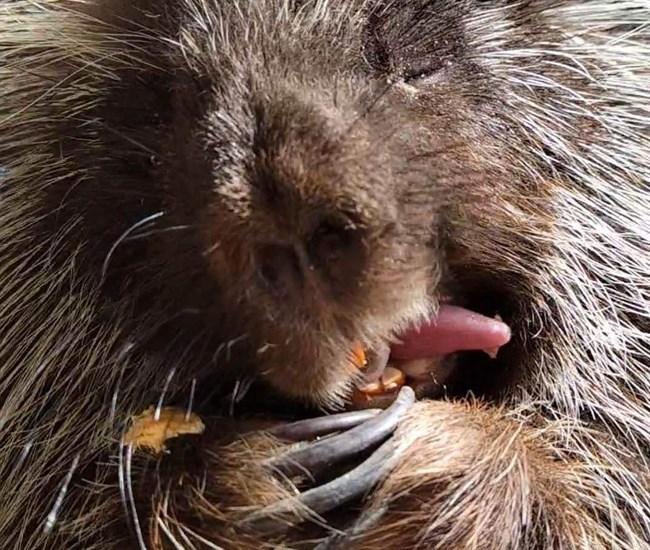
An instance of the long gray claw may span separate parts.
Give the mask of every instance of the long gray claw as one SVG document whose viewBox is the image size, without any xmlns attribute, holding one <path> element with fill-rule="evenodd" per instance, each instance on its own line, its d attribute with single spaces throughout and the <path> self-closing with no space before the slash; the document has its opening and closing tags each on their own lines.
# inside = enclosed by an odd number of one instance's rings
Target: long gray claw
<svg viewBox="0 0 650 550">
<path fill-rule="evenodd" d="M 399 421 L 415 403 L 415 394 L 410 387 L 404 385 L 393 404 L 386 410 L 376 415 L 372 419 L 341 434 L 309 444 L 269 463 L 269 466 L 287 476 L 293 476 L 301 474 L 310 474 L 314 478 L 334 464 L 354 457 L 380 443 L 388 437 L 396 428 Z"/>
<path fill-rule="evenodd" d="M 335 532 L 316 546 L 313 550 L 335 550 L 350 547 L 352 542 L 356 537 L 361 536 L 380 522 L 388 508 L 387 504 L 372 510 L 364 515 L 346 532 Z"/>
<path fill-rule="evenodd" d="M 305 492 L 295 499 L 291 498 L 277 502 L 248 517 L 243 523 L 243 527 L 251 530 L 258 535 L 267 536 L 282 532 L 291 526 L 291 519 L 299 519 L 297 512 L 301 509 L 299 503 L 307 507 L 309 511 L 317 515 L 321 515 L 361 496 L 380 481 L 388 468 L 392 467 L 398 458 L 396 449 L 393 441 L 389 440 L 376 450 L 368 459 L 351 471 L 328 483 Z"/>
<path fill-rule="evenodd" d="M 329 434 L 335 432 L 348 430 L 366 422 L 381 413 L 381 409 L 369 409 L 337 414 L 294 422 L 289 424 L 278 426 L 267 431 L 269 433 L 279 438 L 291 441 L 303 441 Z"/>
</svg>

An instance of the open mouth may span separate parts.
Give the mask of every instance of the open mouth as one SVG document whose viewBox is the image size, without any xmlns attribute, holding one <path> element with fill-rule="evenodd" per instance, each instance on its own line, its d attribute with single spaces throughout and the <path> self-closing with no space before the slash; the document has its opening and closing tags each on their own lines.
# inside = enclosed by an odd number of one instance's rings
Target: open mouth
<svg viewBox="0 0 650 550">
<path fill-rule="evenodd" d="M 360 349 L 354 349 L 354 362 L 363 369 L 364 377 L 353 394 L 353 407 L 380 406 L 406 384 L 418 387 L 443 386 L 451 368 L 447 359 L 458 352 L 469 351 L 483 351 L 495 359 L 499 349 L 510 341 L 511 335 L 510 327 L 498 318 L 491 318 L 458 306 L 445 304 L 441 306 L 436 317 L 419 327 L 410 330 L 400 336 L 400 343 L 372 350 L 367 353 Z"/>
</svg>

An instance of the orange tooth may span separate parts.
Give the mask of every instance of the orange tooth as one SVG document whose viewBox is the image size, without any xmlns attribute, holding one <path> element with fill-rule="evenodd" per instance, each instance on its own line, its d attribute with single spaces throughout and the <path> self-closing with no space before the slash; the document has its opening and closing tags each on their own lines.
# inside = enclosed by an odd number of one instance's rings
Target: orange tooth
<svg viewBox="0 0 650 550">
<path fill-rule="evenodd" d="M 363 369 L 367 364 L 367 360 L 364 348 L 361 342 L 357 341 L 353 344 L 351 352 L 352 363 L 355 367 L 359 369 Z"/>
</svg>

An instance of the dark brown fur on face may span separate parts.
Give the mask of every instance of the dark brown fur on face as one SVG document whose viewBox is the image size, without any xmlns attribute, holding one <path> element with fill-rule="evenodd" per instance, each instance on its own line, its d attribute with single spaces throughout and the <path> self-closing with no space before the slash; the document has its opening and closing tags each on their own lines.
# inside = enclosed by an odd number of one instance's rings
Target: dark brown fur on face
<svg viewBox="0 0 650 550">
<path fill-rule="evenodd" d="M 648 330 L 648 75 L 647 6 L 641 1 L 618 6 L 607 2 L 330 1 L 10 1 L 0 9 L 0 164 L 6 170 L 1 180 L 0 309 L 1 480 L 0 533 L 8 548 L 227 547 L 313 547 L 324 531 L 302 525 L 273 539 L 242 531 L 238 524 L 247 514 L 294 493 L 295 479 L 279 481 L 259 465 L 286 448 L 266 435 L 234 436 L 219 419 L 189 450 L 175 446 L 159 466 L 120 450 L 125 419 L 157 401 L 186 403 L 194 383 L 202 398 L 258 376 L 283 394 L 321 405 L 341 405 L 358 374 L 348 360 L 354 340 L 372 347 L 432 313 L 443 295 L 486 314 L 501 313 L 516 337 L 495 367 L 471 356 L 460 361 L 451 399 L 419 403 L 394 436 L 399 462 L 357 513 L 336 521 L 349 532 L 334 547 L 549 548 L 645 548 L 650 533 Z M 464 401 L 467 388 L 481 395 L 481 403 Z M 209 416 L 206 398 L 192 404 Z"/>
</svg>

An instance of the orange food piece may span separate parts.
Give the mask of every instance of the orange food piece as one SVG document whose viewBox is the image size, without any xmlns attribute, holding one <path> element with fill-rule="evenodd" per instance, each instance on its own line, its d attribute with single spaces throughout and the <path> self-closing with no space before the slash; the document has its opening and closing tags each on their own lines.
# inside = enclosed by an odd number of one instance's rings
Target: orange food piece
<svg viewBox="0 0 650 550">
<path fill-rule="evenodd" d="M 351 356 L 352 364 L 359 369 L 363 369 L 367 364 L 367 359 L 363 345 L 357 340 L 353 345 L 351 352 Z"/>
<path fill-rule="evenodd" d="M 377 381 L 360 388 L 359 389 L 361 393 L 367 396 L 374 396 L 397 391 L 405 384 L 406 380 L 404 373 L 400 370 L 393 367 L 386 367 L 386 368 L 381 376 Z"/>
<path fill-rule="evenodd" d="M 165 442 L 176 437 L 189 434 L 198 435 L 203 433 L 205 426 L 200 417 L 193 413 L 188 416 L 185 410 L 173 407 L 165 407 L 160 410 L 159 420 L 155 420 L 155 407 L 151 406 L 140 414 L 133 416 L 131 420 L 131 426 L 124 438 L 124 445 L 132 445 L 136 448 L 147 448 L 161 454 L 165 449 Z"/>
</svg>

